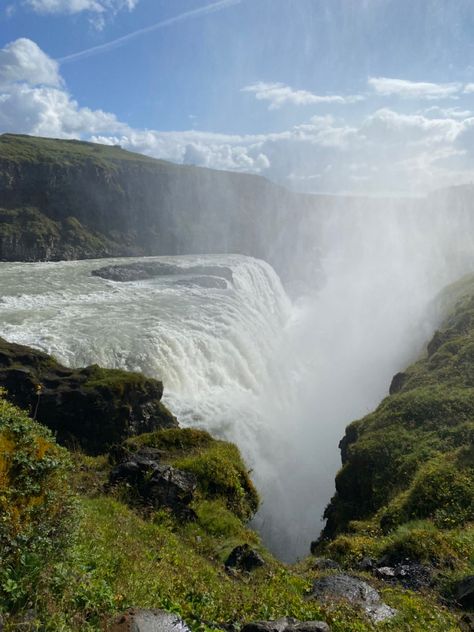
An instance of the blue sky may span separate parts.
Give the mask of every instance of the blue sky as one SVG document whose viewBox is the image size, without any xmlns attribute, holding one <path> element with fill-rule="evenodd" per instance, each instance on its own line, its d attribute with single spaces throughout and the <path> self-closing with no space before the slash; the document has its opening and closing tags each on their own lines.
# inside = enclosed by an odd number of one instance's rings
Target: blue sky
<svg viewBox="0 0 474 632">
<path fill-rule="evenodd" d="M 386 194 L 418 194 L 443 186 L 472 181 L 474 163 L 474 4 L 469 0 L 202 0 L 5 0 L 0 10 L 0 130 L 120 144 L 126 148 L 173 161 L 258 173 L 297 189 L 319 192 Z"/>
</svg>

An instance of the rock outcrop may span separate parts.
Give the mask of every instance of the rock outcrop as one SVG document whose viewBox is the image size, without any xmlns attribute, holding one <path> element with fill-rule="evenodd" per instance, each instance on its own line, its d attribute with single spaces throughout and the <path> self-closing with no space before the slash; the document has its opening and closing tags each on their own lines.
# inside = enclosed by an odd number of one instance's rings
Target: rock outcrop
<svg viewBox="0 0 474 632">
<path fill-rule="evenodd" d="M 189 283 L 204 284 L 203 279 L 207 280 L 213 280 L 224 281 L 224 288 L 227 287 L 226 280 L 229 284 L 233 284 L 233 274 L 231 269 L 225 266 L 219 265 L 195 265 L 186 267 L 158 261 L 141 261 L 133 263 L 105 266 L 92 271 L 91 274 L 109 280 L 121 282 L 126 282 L 150 279 L 156 277 L 186 277 L 182 282 Z"/>
<path fill-rule="evenodd" d="M 109 446 L 120 442 L 128 437 L 161 428 L 177 426 L 177 420 L 160 401 L 163 393 L 163 382 L 135 373 L 111 369 L 103 369 L 96 365 L 78 369 L 74 369 L 63 366 L 47 354 L 22 345 L 12 344 L 0 338 L 0 387 L 4 388 L 8 399 L 22 408 L 29 410 L 35 419 L 52 429 L 60 443 L 72 446 L 79 445 L 87 452 L 95 454 L 106 451 Z"/>
<path fill-rule="evenodd" d="M 331 575 L 314 581 L 311 597 L 325 602 L 330 601 L 345 600 L 353 605 L 360 606 L 369 617 L 373 621 L 377 623 L 393 617 L 396 613 L 396 611 L 383 603 L 378 592 L 366 582 L 355 577 L 343 574 Z"/>
<path fill-rule="evenodd" d="M 111 472 L 109 481 L 112 486 L 122 483 L 126 483 L 132 491 L 134 499 L 140 503 L 158 508 L 167 507 L 172 510 L 175 515 L 185 519 L 195 519 L 196 515 L 189 507 L 197 487 L 197 478 L 192 473 L 178 469 L 170 465 L 160 463 L 160 451 L 148 448 L 142 448 L 115 467 Z"/>
<path fill-rule="evenodd" d="M 250 572 L 260 567 L 264 566 L 265 563 L 262 557 L 256 550 L 251 548 L 248 544 L 244 544 L 238 546 L 233 549 L 226 560 L 225 565 L 228 568 L 236 568 L 234 569 Z"/>
<path fill-rule="evenodd" d="M 286 279 L 301 275 L 302 263 L 315 253 L 314 245 L 296 218 L 305 216 L 315 225 L 318 212 L 325 197 L 293 193 L 258 176 L 220 171 L 170 163 L 113 147 L 74 140 L 57 140 L 4 133 L 0 138 L 0 260 L 52 260 L 111 256 L 197 254 L 204 253 L 238 253 L 265 259 Z M 305 253 L 296 261 L 304 245 Z"/>
</svg>

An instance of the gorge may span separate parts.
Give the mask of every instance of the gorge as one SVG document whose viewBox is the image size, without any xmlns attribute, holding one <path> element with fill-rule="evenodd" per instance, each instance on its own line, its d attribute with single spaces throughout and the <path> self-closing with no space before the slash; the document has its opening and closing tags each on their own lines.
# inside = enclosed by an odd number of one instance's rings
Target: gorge
<svg viewBox="0 0 474 632">
<path fill-rule="evenodd" d="M 251 523 L 275 558 L 292 565 L 312 552 L 330 553 L 345 568 L 356 569 L 365 552 L 392 555 L 389 563 L 401 563 L 384 531 L 373 540 L 356 531 L 375 528 L 356 519 L 379 520 L 371 503 L 378 475 L 387 475 L 370 450 L 361 465 L 353 454 L 365 449 L 364 418 L 387 394 L 393 376 L 425 355 L 425 347 L 461 295 L 473 293 L 469 280 L 449 297 L 443 289 L 474 270 L 470 187 L 447 190 L 426 199 L 376 199 L 302 195 L 286 191 L 263 179 L 172 165 L 92 144 L 8 136 L 0 138 L 1 267 L 0 337 L 47 353 L 71 370 L 43 358 L 45 376 L 31 372 L 38 362 L 33 351 L 8 351 L 3 386 L 10 384 L 10 400 L 22 404 L 11 387 L 15 372 L 28 377 L 30 412 L 45 422 L 68 447 L 86 449 L 75 478 L 91 520 L 95 508 L 86 504 L 108 489 L 104 478 L 117 454 L 143 450 L 196 469 L 194 440 L 219 454 L 230 441 L 239 448 L 260 497 L 260 507 Z M 211 526 L 223 518 L 212 494 L 195 501 L 194 515 L 213 555 L 221 560 L 230 534 L 253 544 L 257 535 L 238 526 Z M 84 430 L 74 432 L 73 409 L 66 401 L 70 385 L 79 401 L 97 395 L 98 418 L 84 408 Z M 126 438 L 139 432 L 132 425 L 126 432 L 128 409 L 132 420 L 150 405 L 142 427 L 145 439 Z M 140 396 L 120 395 L 131 370 L 147 377 L 131 378 Z M 105 369 L 120 369 L 110 395 Z M 109 428 L 117 396 L 122 401 L 114 432 Z M 140 384 L 149 377 L 164 383 L 163 408 L 160 387 Z M 85 186 L 83 179 L 96 179 L 85 198 L 77 192 Z M 96 510 L 117 512 L 115 520 L 125 519 L 124 509 L 110 507 Z M 448 342 L 460 332 L 469 336 L 469 323 L 445 337 Z M 139 194 L 152 180 L 155 188 L 146 200 Z M 244 514 L 248 519 L 258 503 L 254 494 Z M 344 466 L 339 474 L 338 442 L 347 433 L 341 444 Z M 232 452 L 231 462 L 244 477 L 240 460 Z M 304 574 L 313 572 L 312 562 L 303 561 Z M 61 427 L 61 400 L 64 419 L 70 436 Z M 459 317 L 461 323 L 470 322 L 467 310 Z M 125 495 L 133 509 L 138 498 Z M 154 402 L 145 399 L 158 388 Z M 40 378 L 36 397 L 32 384 Z M 100 422 L 100 409 L 108 424 Z"/>
</svg>

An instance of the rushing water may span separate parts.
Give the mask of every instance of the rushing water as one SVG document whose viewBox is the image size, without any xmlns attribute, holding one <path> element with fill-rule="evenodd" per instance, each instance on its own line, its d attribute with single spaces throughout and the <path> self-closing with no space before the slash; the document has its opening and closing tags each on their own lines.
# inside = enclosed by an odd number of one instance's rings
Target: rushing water
<svg viewBox="0 0 474 632">
<path fill-rule="evenodd" d="M 318 536 L 322 512 L 331 495 L 339 459 L 337 445 L 347 423 L 371 410 L 386 393 L 392 375 L 416 356 L 436 324 L 426 309 L 435 293 L 469 267 L 465 260 L 454 262 L 463 242 L 465 251 L 472 254 L 471 231 L 453 227 L 453 223 L 412 225 L 397 215 L 375 213 L 371 216 L 355 217 L 352 223 L 331 218 L 319 238 L 326 254 L 315 276 L 315 290 L 291 302 L 273 269 L 263 261 L 235 255 L 146 258 L 181 266 L 181 276 L 161 276 L 145 281 L 115 282 L 91 275 L 91 271 L 112 263 L 124 263 L 124 259 L 50 263 L 1 263 L 0 334 L 9 340 L 31 345 L 54 355 L 66 365 L 81 366 L 92 363 L 138 371 L 164 380 L 166 402 L 184 425 L 205 428 L 240 445 L 264 501 L 254 523 L 275 552 L 287 560 L 307 553 L 311 539 Z M 180 283 L 190 277 L 185 268 L 195 265 L 223 265 L 232 270 L 233 282 L 220 289 Z"/>
</svg>

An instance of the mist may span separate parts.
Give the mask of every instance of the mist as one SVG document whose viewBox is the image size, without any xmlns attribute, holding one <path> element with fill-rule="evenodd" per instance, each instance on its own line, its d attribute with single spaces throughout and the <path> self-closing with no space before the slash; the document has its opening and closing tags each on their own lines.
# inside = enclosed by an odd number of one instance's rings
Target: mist
<svg viewBox="0 0 474 632">
<path fill-rule="evenodd" d="M 171 163 L 134 162 L 113 157 L 113 168 L 80 166 L 72 175 L 64 161 L 55 173 L 48 168 L 0 170 L 2 205 L 7 209 L 33 207 L 56 222 L 73 216 L 84 227 L 122 246 L 112 253 L 156 256 L 181 268 L 179 279 L 158 278 L 124 284 L 90 276 L 104 261 L 1 264 L 0 333 L 8 339 L 38 347 L 75 366 L 92 363 L 140 371 L 164 380 L 165 400 L 184 426 L 200 427 L 239 445 L 263 500 L 253 524 L 275 555 L 289 562 L 305 555 L 321 531 L 323 512 L 334 491 L 334 479 L 340 464 L 338 445 L 347 424 L 373 410 L 388 392 L 392 376 L 420 356 L 442 317 L 437 296 L 446 285 L 474 269 L 473 111 L 474 73 L 471 63 L 474 12 L 470 1 L 413 3 L 406 0 L 285 0 L 149 3 L 135 1 L 126 13 L 111 3 L 84 3 L 76 10 L 77 48 L 71 51 L 69 39 L 39 27 L 23 30 L 39 11 L 46 22 L 53 3 L 57 20 L 71 20 L 69 3 L 26 2 L 6 16 L 15 36 L 0 48 L 0 131 L 93 142 L 120 152 L 117 146 Z M 200 287 L 188 273 L 192 265 L 217 265 L 230 269 L 233 280 L 223 288 Z M 28 236 L 20 258 L 30 260 Z M 91 36 L 92 19 L 102 20 Z M 69 257 L 67 248 L 53 259 Z"/>
<path fill-rule="evenodd" d="M 341 463 L 337 446 L 347 424 L 373 410 L 388 392 L 392 376 L 421 356 L 443 313 L 435 297 L 446 285 L 474 268 L 473 245 L 470 213 L 457 210 L 452 199 L 450 207 L 427 200 L 363 200 L 341 201 L 342 210 L 332 209 L 314 237 L 320 245 L 320 268 L 314 274 L 314 286 L 307 286 L 305 293 L 294 300 L 282 345 L 272 363 L 276 384 L 283 389 L 278 396 L 271 387 L 262 393 L 269 431 L 277 437 L 272 445 L 272 460 L 278 471 L 277 484 L 260 481 L 258 468 L 255 473 L 263 493 L 264 505 L 257 519 L 258 527 L 272 547 L 282 557 L 290 560 L 307 553 L 309 542 L 318 538 L 325 506 L 334 490 L 334 476 Z"/>
</svg>

